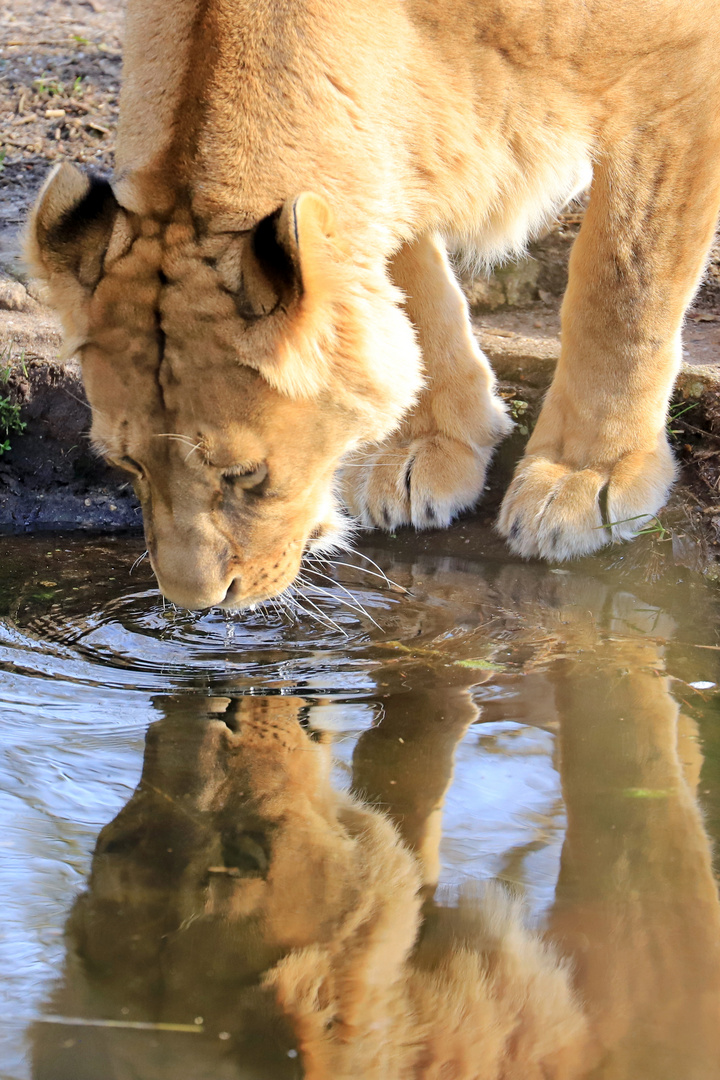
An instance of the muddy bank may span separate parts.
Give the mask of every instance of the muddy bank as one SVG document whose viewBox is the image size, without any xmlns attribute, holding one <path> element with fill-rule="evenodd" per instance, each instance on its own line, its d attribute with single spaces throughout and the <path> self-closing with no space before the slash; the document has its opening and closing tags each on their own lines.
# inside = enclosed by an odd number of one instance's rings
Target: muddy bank
<svg viewBox="0 0 720 1080">
<path fill-rule="evenodd" d="M 38 359 L 28 359 L 14 366 L 5 389 L 0 387 L 0 397 L 4 393 L 19 405 L 24 431 L 10 435 L 11 449 L 0 457 L 0 527 L 6 530 L 25 532 L 46 528 L 108 530 L 139 528 L 140 520 L 133 491 L 128 483 L 93 454 L 88 437 L 90 411 L 85 399 L 78 362 L 60 364 Z"/>
</svg>

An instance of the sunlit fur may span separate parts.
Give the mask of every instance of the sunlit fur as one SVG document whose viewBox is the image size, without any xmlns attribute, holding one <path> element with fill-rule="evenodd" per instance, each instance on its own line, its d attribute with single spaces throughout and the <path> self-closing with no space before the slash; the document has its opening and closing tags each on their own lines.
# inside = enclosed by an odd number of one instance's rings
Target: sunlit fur
<svg viewBox="0 0 720 1080">
<path fill-rule="evenodd" d="M 342 0 L 176 0 L 129 0 L 113 200 L 99 209 L 82 176 L 67 165 L 54 174 L 41 194 L 29 232 L 29 258 L 50 286 L 72 349 L 80 348 L 93 412 L 95 442 L 106 453 L 139 459 L 147 480 L 142 495 L 151 557 L 163 591 L 180 604 L 241 606 L 285 588 L 310 537 L 323 532 L 332 504 L 331 477 L 345 461 L 344 497 L 362 522 L 385 528 L 442 526 L 481 497 L 492 448 L 510 427 L 445 254 L 448 245 L 476 251 L 480 264 L 516 250 L 592 177 L 591 203 L 573 253 L 563 313 L 561 360 L 543 411 L 503 505 L 498 526 L 519 554 L 564 560 L 633 534 L 662 506 L 676 472 L 663 424 L 679 360 L 681 320 L 701 274 L 720 203 L 720 37 L 714 0 L 663 0 L 645 5 L 607 0 L 374 0 L 358 6 Z M 212 454 L 233 465 L 272 458 L 277 499 L 225 504 Z M 271 264 L 247 254 L 270 223 L 295 277 L 277 288 Z M 189 456 L 162 433 L 179 434 L 202 448 Z"/>
</svg>

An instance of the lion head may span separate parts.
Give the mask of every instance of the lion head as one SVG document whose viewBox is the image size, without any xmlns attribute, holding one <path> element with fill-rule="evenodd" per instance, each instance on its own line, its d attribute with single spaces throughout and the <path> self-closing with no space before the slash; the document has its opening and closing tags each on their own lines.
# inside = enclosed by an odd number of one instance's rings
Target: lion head
<svg viewBox="0 0 720 1080">
<path fill-rule="evenodd" d="M 153 909 L 159 896 L 165 932 L 172 935 L 182 928 L 184 940 L 221 935 L 223 943 L 218 962 L 236 975 L 252 979 L 287 952 L 335 940 L 347 919 L 355 929 L 357 911 L 366 904 L 368 849 L 380 848 L 405 900 L 412 906 L 417 887 L 417 871 L 412 857 L 402 847 L 389 822 L 351 798 L 338 795 L 329 783 L 330 749 L 324 738 L 312 739 L 297 719 L 304 702 L 296 697 L 248 697 L 237 700 L 211 699 L 209 716 L 184 711 L 180 702 L 148 730 L 142 779 L 132 799 L 98 837 L 88 899 L 95 913 Z M 103 917 L 97 947 L 86 937 L 86 951 L 107 950 Z M 85 927 L 92 935 L 93 919 Z"/>
<path fill-rule="evenodd" d="M 130 473 L 142 505 L 149 555 L 162 592 L 179 605 L 191 608 L 248 606 L 279 594 L 293 582 L 306 550 L 326 550 L 337 542 L 343 527 L 332 480 L 343 457 L 362 442 L 384 437 L 398 422 L 420 388 L 420 360 L 413 329 L 400 308 L 401 295 L 390 282 L 381 259 L 350 253 L 335 226 L 331 209 L 322 197 L 307 193 L 279 202 L 274 211 L 240 231 L 220 232 L 193 211 L 189 198 L 155 215 L 124 210 L 107 182 L 91 180 L 68 163 L 58 166 L 46 182 L 31 217 L 26 246 L 29 262 L 49 286 L 50 296 L 63 321 L 67 352 L 79 351 L 92 415 L 92 441 L 101 454 Z"/>
</svg>

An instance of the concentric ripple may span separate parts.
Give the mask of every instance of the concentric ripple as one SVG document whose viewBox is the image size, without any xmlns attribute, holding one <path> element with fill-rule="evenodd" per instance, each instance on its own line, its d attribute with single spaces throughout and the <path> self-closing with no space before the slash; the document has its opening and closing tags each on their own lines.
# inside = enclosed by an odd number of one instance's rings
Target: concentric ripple
<svg viewBox="0 0 720 1080">
<path fill-rule="evenodd" d="M 204 613 L 183 611 L 165 603 L 156 589 L 129 587 L 107 599 L 101 587 L 99 596 L 80 600 L 65 596 L 48 598 L 48 603 L 20 603 L 14 620 L 0 624 L 0 669 L 112 689 L 140 689 L 167 692 L 222 686 L 249 693 L 254 687 L 273 688 L 300 687 L 311 678 L 315 687 L 327 675 L 326 693 L 357 689 L 354 676 L 343 687 L 342 671 L 353 672 L 357 655 L 376 637 L 383 638 L 383 622 L 395 629 L 402 595 L 378 588 L 356 587 L 349 602 L 347 585 L 328 583 L 321 595 L 302 600 L 302 610 L 291 611 L 269 606 L 239 613 L 215 610 Z"/>
</svg>

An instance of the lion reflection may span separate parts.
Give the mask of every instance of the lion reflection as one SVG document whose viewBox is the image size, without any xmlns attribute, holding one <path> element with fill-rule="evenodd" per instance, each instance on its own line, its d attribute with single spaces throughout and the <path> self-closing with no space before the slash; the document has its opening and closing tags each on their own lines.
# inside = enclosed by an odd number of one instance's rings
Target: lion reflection
<svg viewBox="0 0 720 1080">
<path fill-rule="evenodd" d="M 451 775 L 454 746 L 477 714 L 465 687 L 479 674 L 458 669 L 442 692 L 388 698 L 384 724 L 363 734 L 355 754 L 355 786 L 365 797 L 339 792 L 330 784 L 330 741 L 307 726 L 305 701 L 286 696 L 211 699 L 201 715 L 195 698 L 166 702 L 166 717 L 149 728 L 141 783 L 130 801 L 98 837 L 88 891 L 78 899 L 70 919 L 67 975 L 52 1004 L 56 1012 L 69 1015 L 203 1027 L 200 1038 L 95 1028 L 93 1045 L 62 1072 L 56 1030 L 35 1026 L 35 1077 L 130 1075 L 144 1078 L 309 1076 L 313 1080 L 581 1080 L 657 1080 L 680 1076 L 710 1080 L 717 1059 L 720 919 L 705 833 L 678 755 L 677 708 L 657 670 L 660 650 L 648 640 L 632 645 L 600 642 L 554 677 L 568 829 L 551 928 L 557 948 L 524 926 L 518 904 L 497 888 L 462 896 L 455 908 L 438 908 L 430 900 L 436 868 L 439 809 Z M 387 767 L 389 743 L 410 745 L 397 795 Z M 663 1023 L 682 1027 L 676 1059 L 656 1056 Z M 623 787 L 607 798 L 603 760 L 622 773 Z M 658 793 L 656 799 L 628 799 L 631 793 Z M 607 815 L 598 817 L 597 798 L 607 800 Z"/>
</svg>

